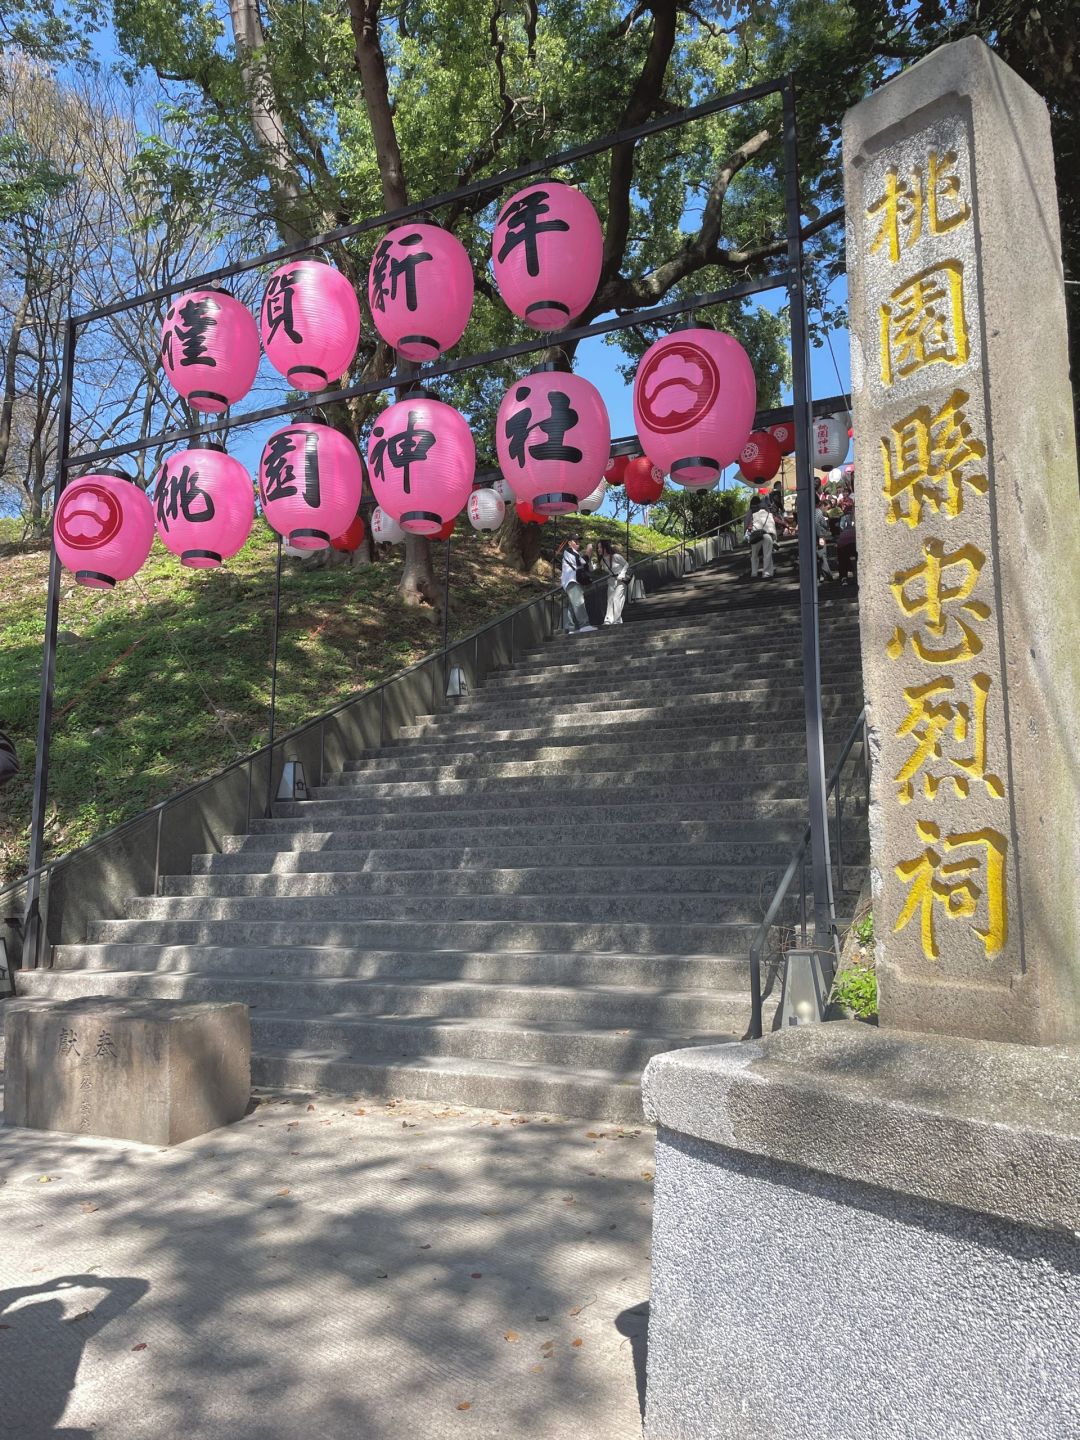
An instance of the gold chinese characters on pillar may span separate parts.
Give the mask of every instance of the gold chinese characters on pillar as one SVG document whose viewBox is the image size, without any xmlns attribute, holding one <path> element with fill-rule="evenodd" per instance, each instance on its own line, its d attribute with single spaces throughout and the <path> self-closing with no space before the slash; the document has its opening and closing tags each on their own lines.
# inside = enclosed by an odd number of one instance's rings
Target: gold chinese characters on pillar
<svg viewBox="0 0 1080 1440">
<path fill-rule="evenodd" d="M 857 468 L 860 565 L 875 590 L 859 601 L 877 614 L 878 653 L 868 664 L 868 691 L 880 745 L 877 822 L 889 860 L 879 871 L 878 916 L 911 960 L 974 980 L 1004 958 L 1010 936 L 1009 817 L 989 489 L 969 136 L 965 117 L 959 114 L 940 118 L 862 166 L 860 211 L 849 219 L 849 252 L 856 246 L 862 272 L 862 323 L 856 362 L 877 423 L 873 436 L 858 436 L 877 463 Z M 881 556 L 870 577 L 863 554 Z"/>
</svg>

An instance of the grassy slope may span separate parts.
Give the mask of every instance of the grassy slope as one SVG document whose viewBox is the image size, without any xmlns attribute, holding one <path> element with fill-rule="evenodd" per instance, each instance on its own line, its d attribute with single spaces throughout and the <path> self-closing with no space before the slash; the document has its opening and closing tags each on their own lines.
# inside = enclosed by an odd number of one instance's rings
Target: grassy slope
<svg viewBox="0 0 1080 1440">
<path fill-rule="evenodd" d="M 60 627 L 80 640 L 58 648 L 46 852 L 59 855 L 255 747 L 265 739 L 270 687 L 269 667 L 275 540 L 260 522 L 243 551 L 219 572 L 187 572 L 156 540 L 149 562 L 136 578 L 110 593 L 83 590 L 66 574 L 61 594 Z M 277 721 L 280 733 L 417 660 L 441 641 L 432 610 L 404 608 L 396 593 L 402 554 L 397 548 L 376 566 L 316 568 L 287 559 L 283 573 Z M 0 727 L 14 739 L 24 771 L 0 793 L 0 884 L 23 873 L 27 849 L 49 551 L 0 545 Z M 461 526 L 453 546 L 451 633 L 463 634 L 551 585 L 551 566 L 543 559 L 531 577 L 506 567 L 493 542 Z M 589 535 L 623 536 L 621 523 L 577 516 L 574 527 Z M 647 529 L 632 527 L 633 556 L 673 543 Z M 550 525 L 544 531 L 544 555 L 551 556 Z M 443 547 L 437 547 L 436 568 L 441 585 Z"/>
</svg>

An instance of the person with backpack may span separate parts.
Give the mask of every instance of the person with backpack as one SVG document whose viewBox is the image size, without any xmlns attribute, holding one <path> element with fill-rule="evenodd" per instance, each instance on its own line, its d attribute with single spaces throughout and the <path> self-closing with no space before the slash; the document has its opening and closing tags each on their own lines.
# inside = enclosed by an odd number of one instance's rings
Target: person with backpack
<svg viewBox="0 0 1080 1440">
<path fill-rule="evenodd" d="M 750 546 L 751 566 L 751 578 L 773 578 L 773 549 L 776 538 L 776 522 L 772 509 L 761 496 L 754 496 L 747 514 L 744 537 Z"/>
<path fill-rule="evenodd" d="M 568 598 L 564 616 L 564 628 L 567 633 L 581 633 L 596 631 L 597 627 L 589 623 L 589 616 L 585 605 L 581 574 L 589 575 L 589 559 L 581 553 L 581 541 L 579 536 L 571 536 L 562 548 L 561 585 Z"/>
</svg>

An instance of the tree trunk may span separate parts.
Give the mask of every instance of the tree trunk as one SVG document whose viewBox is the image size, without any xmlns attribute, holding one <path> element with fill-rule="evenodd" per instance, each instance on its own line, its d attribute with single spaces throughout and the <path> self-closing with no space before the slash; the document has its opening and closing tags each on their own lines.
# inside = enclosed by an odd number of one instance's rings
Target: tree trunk
<svg viewBox="0 0 1080 1440">
<path fill-rule="evenodd" d="M 5 355 L 3 400 L 0 404 L 0 477 L 4 475 L 10 443 L 13 415 L 16 396 L 16 364 L 18 351 L 30 299 L 29 293 L 25 291 L 20 298 L 12 319 L 12 327 Z"/>
<path fill-rule="evenodd" d="M 528 574 L 534 570 L 541 555 L 546 531 L 538 524 L 522 522 L 513 507 L 508 507 L 507 514 L 498 534 L 498 547 L 501 553 L 511 560 L 522 573 Z"/>
<path fill-rule="evenodd" d="M 355 47 L 355 63 L 376 150 L 385 207 L 389 211 L 404 207 L 408 202 L 403 166 L 389 96 L 387 73 L 378 30 L 379 0 L 348 0 Z M 421 537 L 408 536 L 405 542 L 405 564 L 398 589 L 406 605 L 426 604 L 438 607 L 442 601 L 434 573 L 429 542 Z"/>
</svg>

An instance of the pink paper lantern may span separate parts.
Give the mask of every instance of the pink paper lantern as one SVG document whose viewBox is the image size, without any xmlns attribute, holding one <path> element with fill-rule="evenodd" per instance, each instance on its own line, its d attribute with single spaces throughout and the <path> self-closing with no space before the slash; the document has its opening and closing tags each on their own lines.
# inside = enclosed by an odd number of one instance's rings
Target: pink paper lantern
<svg viewBox="0 0 1080 1440">
<path fill-rule="evenodd" d="M 57 505 L 53 528 L 55 549 L 62 565 L 74 575 L 78 584 L 90 588 L 108 589 L 134 575 L 148 558 L 154 535 L 154 511 L 148 497 L 132 480 L 116 471 L 86 475 L 70 483 L 64 490 Z"/>
<path fill-rule="evenodd" d="M 757 483 L 773 479 L 780 469 L 782 458 L 779 444 L 773 435 L 764 431 L 755 431 L 750 435 L 739 456 L 740 471 L 750 482 Z"/>
<path fill-rule="evenodd" d="M 369 272 L 368 295 L 373 321 L 380 336 L 404 358 L 414 361 L 431 361 L 460 340 L 470 317 L 474 293 L 473 268 L 463 244 L 452 234 L 432 224 L 410 224 L 392 229 L 376 247 Z"/>
<path fill-rule="evenodd" d="M 377 419 L 367 445 L 372 487 L 381 508 L 397 521 L 405 533 L 432 537 L 460 513 L 471 493 L 476 461 L 475 443 L 467 422 L 455 408 L 420 394 L 406 397 L 383 411 Z"/>
<path fill-rule="evenodd" d="M 554 371 L 537 371 L 511 386 L 500 404 L 496 422 L 496 446 L 500 466 L 518 501 L 528 501 L 539 514 L 551 515 L 576 511 L 580 500 L 592 493 L 602 476 L 609 457 L 611 438 L 607 411 L 598 389 L 582 376 Z"/>
<path fill-rule="evenodd" d="M 253 384 L 260 358 L 258 330 L 250 310 L 222 289 L 199 289 L 179 297 L 170 304 L 162 327 L 160 350 L 162 366 L 172 386 L 193 409 L 207 413 L 221 413 L 245 396 Z"/>
<path fill-rule="evenodd" d="M 715 482 L 725 467 L 736 460 L 752 429 L 756 408 L 756 385 L 751 362 L 742 345 L 730 334 L 702 328 L 679 330 L 653 343 L 640 360 L 634 383 L 633 407 L 637 432 L 648 455 L 678 483 L 696 486 Z"/>
<path fill-rule="evenodd" d="M 352 364 L 360 337 L 361 321 L 359 301 L 349 281 L 332 266 L 313 259 L 287 262 L 272 274 L 262 304 L 260 327 L 263 347 L 272 365 L 299 391 L 318 391 L 339 380 Z"/>
<path fill-rule="evenodd" d="M 584 311 L 596 292 L 603 258 L 603 234 L 595 209 L 582 191 L 558 181 L 540 180 L 519 191 L 503 206 L 494 229 L 492 250 L 495 279 L 503 300 L 512 312 L 539 330 L 555 330 L 563 327 Z"/>
<path fill-rule="evenodd" d="M 180 452 L 165 461 L 155 480 L 156 530 L 166 548 L 190 568 L 215 568 L 239 551 L 249 536 L 255 513 L 253 481 L 242 464 L 217 445 L 209 444 Z"/>
<path fill-rule="evenodd" d="M 306 550 L 326 548 L 333 538 L 346 530 L 359 510 L 364 477 L 363 462 L 353 441 L 337 429 L 313 422 L 299 422 L 280 429 L 271 436 L 264 447 L 259 469 L 259 487 L 263 512 L 270 526 L 296 548 Z"/>
</svg>

